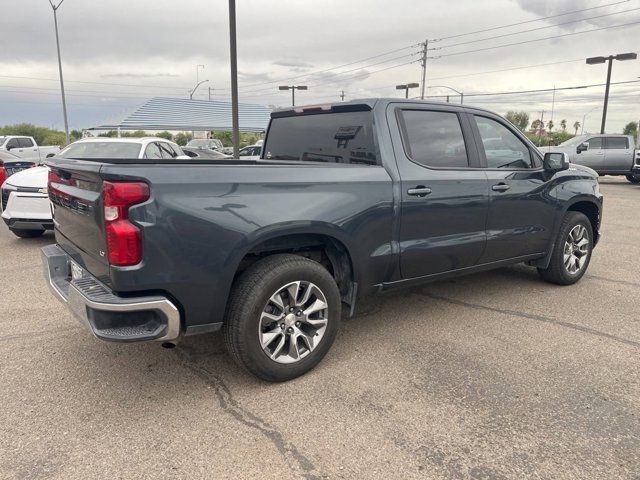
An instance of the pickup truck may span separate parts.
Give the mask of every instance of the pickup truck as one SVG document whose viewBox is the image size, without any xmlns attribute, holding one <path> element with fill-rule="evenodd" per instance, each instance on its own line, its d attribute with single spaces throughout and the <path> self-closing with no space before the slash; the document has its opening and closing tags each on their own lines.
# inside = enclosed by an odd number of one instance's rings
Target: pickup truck
<svg viewBox="0 0 640 480">
<path fill-rule="evenodd" d="M 598 238 L 603 202 L 595 171 L 569 163 L 564 153 L 541 153 L 516 129 L 497 114 L 465 106 L 396 99 L 374 99 L 273 111 L 260 160 L 104 160 L 61 158 L 51 165 L 48 189 L 53 206 L 56 243 L 42 248 L 45 274 L 53 292 L 101 340 L 125 342 L 156 340 L 172 346 L 181 336 L 223 330 L 227 348 L 238 363 L 263 380 L 282 381 L 299 376 L 319 363 L 335 339 L 344 307 L 349 314 L 373 292 L 407 286 L 524 262 L 537 269 L 544 280 L 562 285 L 574 284 L 585 273 Z"/>
<path fill-rule="evenodd" d="M 33 137 L 25 136 L 0 136 L 0 150 L 8 151 L 26 161 L 31 161 L 38 163 L 46 158 L 61 151 L 59 146 L 45 146 L 39 147 Z"/>
<path fill-rule="evenodd" d="M 635 143 L 634 138 L 627 135 L 589 134 L 577 136 L 555 147 L 551 147 L 550 151 L 567 153 L 571 163 L 583 165 L 590 167 L 600 175 L 610 175 L 625 176 L 630 183 L 640 184 L 640 160 L 634 147 Z"/>
</svg>

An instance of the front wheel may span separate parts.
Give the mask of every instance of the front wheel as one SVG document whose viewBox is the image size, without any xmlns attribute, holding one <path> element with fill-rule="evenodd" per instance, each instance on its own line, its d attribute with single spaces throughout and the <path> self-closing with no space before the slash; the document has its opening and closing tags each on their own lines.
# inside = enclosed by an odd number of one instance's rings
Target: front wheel
<svg viewBox="0 0 640 480">
<path fill-rule="evenodd" d="M 36 230 L 28 229 L 10 229 L 13 234 L 21 238 L 34 238 L 42 236 L 44 234 L 45 230 L 39 230 L 41 229 Z"/>
<path fill-rule="evenodd" d="M 341 309 L 340 293 L 332 275 L 319 263 L 300 256 L 285 254 L 271 256 L 254 264 L 239 277 L 232 290 L 224 331 L 225 341 L 230 354 L 237 363 L 259 378 L 269 381 L 285 381 L 298 377 L 315 367 L 324 357 L 333 343 L 340 323 Z"/>
<path fill-rule="evenodd" d="M 640 174 L 629 174 L 625 176 L 629 182 L 633 184 L 640 184 Z"/>
<path fill-rule="evenodd" d="M 564 217 L 558 236 L 554 245 L 553 251 L 549 265 L 546 269 L 537 269 L 541 276 L 546 281 L 560 285 L 568 285 L 576 283 L 583 276 L 587 269 L 590 261 L 593 245 L 593 233 L 591 223 L 583 213 L 570 211 Z"/>
</svg>

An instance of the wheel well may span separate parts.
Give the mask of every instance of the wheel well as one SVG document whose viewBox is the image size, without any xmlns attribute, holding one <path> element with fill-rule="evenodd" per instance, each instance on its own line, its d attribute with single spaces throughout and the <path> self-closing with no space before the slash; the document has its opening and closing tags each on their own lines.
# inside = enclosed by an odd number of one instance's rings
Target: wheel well
<svg viewBox="0 0 640 480">
<path fill-rule="evenodd" d="M 594 203 L 587 201 L 581 201 L 573 204 L 568 208 L 568 211 L 574 211 L 582 213 L 588 218 L 591 224 L 593 233 L 595 238 L 594 239 L 597 243 L 599 232 L 599 214 L 600 216 L 599 208 Z"/>
<path fill-rule="evenodd" d="M 354 293 L 354 277 L 352 261 L 348 251 L 344 244 L 333 237 L 319 234 L 292 234 L 269 239 L 253 247 L 242 259 L 236 273 L 236 277 L 256 262 L 273 254 L 289 253 L 302 256 L 313 260 L 323 265 L 332 275 L 335 279 L 343 299 L 346 303 L 351 304 Z"/>
</svg>

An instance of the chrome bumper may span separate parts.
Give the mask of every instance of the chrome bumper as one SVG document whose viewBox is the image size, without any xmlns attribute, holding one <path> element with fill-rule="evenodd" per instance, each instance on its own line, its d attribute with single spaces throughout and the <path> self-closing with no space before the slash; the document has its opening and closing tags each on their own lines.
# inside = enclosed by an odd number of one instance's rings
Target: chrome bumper
<svg viewBox="0 0 640 480">
<path fill-rule="evenodd" d="M 74 279 L 71 273 L 71 258 L 56 244 L 42 247 L 42 257 L 45 277 L 53 294 L 63 303 L 67 305 L 70 310 L 96 337 L 106 341 L 123 342 L 160 341 L 175 341 L 180 335 L 180 313 L 174 304 L 164 296 L 124 297 L 117 296 L 86 271 L 74 265 Z"/>
</svg>

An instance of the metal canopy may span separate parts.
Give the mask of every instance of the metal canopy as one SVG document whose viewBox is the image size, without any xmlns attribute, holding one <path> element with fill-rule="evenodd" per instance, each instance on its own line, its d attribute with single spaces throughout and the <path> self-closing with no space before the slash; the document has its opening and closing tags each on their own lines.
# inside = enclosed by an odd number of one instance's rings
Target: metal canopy
<svg viewBox="0 0 640 480">
<path fill-rule="evenodd" d="M 121 121 L 95 127 L 94 130 L 110 130 L 114 129 L 129 130 L 162 130 L 185 131 L 232 131 L 232 102 L 210 101 L 155 97 L 149 100 Z M 261 132 L 266 130 L 270 117 L 271 109 L 265 106 L 256 104 L 239 104 L 239 116 L 240 130 L 247 132 Z"/>
</svg>

